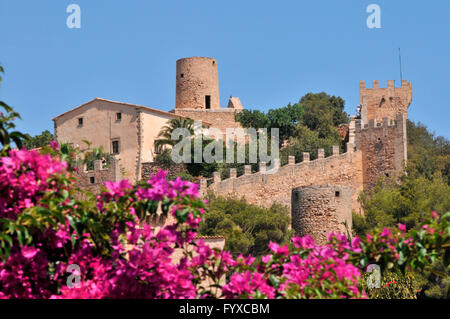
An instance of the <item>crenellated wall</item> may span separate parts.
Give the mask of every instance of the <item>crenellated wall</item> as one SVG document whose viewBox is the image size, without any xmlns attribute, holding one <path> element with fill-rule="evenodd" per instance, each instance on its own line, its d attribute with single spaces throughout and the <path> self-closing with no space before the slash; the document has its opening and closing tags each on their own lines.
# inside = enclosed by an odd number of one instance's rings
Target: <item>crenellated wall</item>
<svg viewBox="0 0 450 319">
<path fill-rule="evenodd" d="M 372 88 L 367 88 L 365 81 L 360 81 L 360 102 L 362 107 L 361 114 L 362 124 L 368 124 L 370 120 L 374 119 L 380 122 L 384 118 L 395 119 L 396 115 L 400 113 L 404 115 L 406 119 L 408 116 L 408 108 L 412 101 L 412 84 L 406 80 L 401 80 L 401 87 L 396 87 L 393 80 L 387 80 L 387 87 L 383 88 L 379 86 L 379 81 L 374 79 Z"/>
<path fill-rule="evenodd" d="M 324 157 L 324 149 L 318 149 L 318 159 L 310 161 L 310 153 L 304 153 L 302 162 L 296 164 L 294 156 L 290 156 L 287 165 L 279 167 L 276 171 L 266 171 L 265 163 L 260 163 L 260 171 L 252 173 L 249 165 L 246 166 L 244 175 L 236 176 L 236 169 L 230 169 L 230 178 L 221 181 L 219 172 L 214 173 L 212 184 L 207 186 L 207 180 L 201 180 L 200 189 L 203 196 L 209 189 L 218 195 L 225 196 L 243 197 L 250 203 L 268 207 L 276 202 L 291 207 L 291 195 L 292 189 L 302 186 L 328 184 L 347 186 L 353 189 L 352 196 L 352 209 L 361 213 L 360 205 L 357 200 L 359 193 L 362 189 L 363 182 L 362 159 L 361 151 L 355 151 L 353 144 L 348 143 L 346 153 L 339 154 L 339 147 L 333 147 L 332 156 Z"/>
<path fill-rule="evenodd" d="M 385 117 L 382 122 L 377 123 L 375 119 L 370 120 L 368 124 L 362 125 L 361 120 L 356 119 L 354 125 L 354 137 L 356 148 L 362 151 L 363 177 L 363 182 L 364 188 L 368 188 L 372 187 L 380 176 L 384 176 L 389 177 L 401 171 L 406 163 L 407 157 L 407 143 L 406 120 L 404 113 L 398 113 L 395 120 Z"/>
</svg>

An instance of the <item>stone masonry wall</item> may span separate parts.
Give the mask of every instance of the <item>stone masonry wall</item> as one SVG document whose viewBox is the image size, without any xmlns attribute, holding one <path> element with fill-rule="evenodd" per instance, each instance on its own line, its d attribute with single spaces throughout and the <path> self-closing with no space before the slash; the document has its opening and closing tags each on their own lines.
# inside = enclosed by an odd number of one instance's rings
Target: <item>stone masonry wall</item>
<svg viewBox="0 0 450 319">
<path fill-rule="evenodd" d="M 159 170 L 166 170 L 168 169 L 161 166 L 154 162 L 146 162 L 141 164 L 141 180 L 146 180 L 150 179 L 153 175 L 157 174 Z M 186 169 L 185 164 L 181 163 L 180 164 L 176 164 L 171 166 L 168 170 L 168 174 L 171 175 L 176 175 L 181 173 L 182 172 L 186 171 Z"/>
<path fill-rule="evenodd" d="M 225 196 L 243 197 L 250 203 L 266 207 L 270 207 L 275 202 L 291 207 L 291 193 L 292 189 L 302 186 L 328 184 L 347 186 L 352 188 L 352 209 L 358 212 L 362 212 L 357 198 L 363 186 L 362 156 L 361 151 L 354 151 L 353 144 L 348 144 L 346 153 L 340 154 L 337 146 L 333 147 L 333 155 L 324 159 L 324 149 L 318 150 L 318 159 L 309 162 L 309 153 L 304 153 L 303 162 L 295 164 L 295 158 L 290 155 L 288 164 L 278 168 L 277 172 L 273 174 L 266 173 L 264 163 L 261 163 L 259 172 L 251 174 L 250 166 L 246 166 L 244 175 L 237 177 L 235 168 L 230 170 L 230 178 L 221 181 L 219 172 L 214 173 L 214 179 L 212 184 L 207 188 L 207 181 L 203 180 L 200 185 L 201 193 L 204 194 L 209 190 L 218 195 Z"/>
<path fill-rule="evenodd" d="M 339 232 L 345 234 L 347 229 L 350 231 L 352 226 L 352 188 L 344 186 L 327 185 L 301 187 L 293 189 L 292 194 L 292 227 L 299 236 L 311 235 L 316 243 L 323 244 L 326 242 L 328 233 L 333 232 Z"/>
<path fill-rule="evenodd" d="M 406 119 L 402 113 L 396 115 L 396 121 L 384 117 L 383 122 L 378 123 L 373 119 L 367 124 L 362 127 L 360 119 L 355 121 L 355 142 L 357 149 L 362 150 L 363 182 L 364 188 L 368 188 L 372 187 L 380 176 L 384 176 L 389 177 L 394 175 L 403 169 L 407 159 L 407 148 Z"/>
<path fill-rule="evenodd" d="M 87 171 L 84 165 L 80 164 L 78 166 L 78 172 L 75 173 L 76 181 L 75 186 L 84 190 L 88 190 L 96 194 L 100 192 L 101 186 L 107 181 L 117 181 L 121 180 L 121 174 L 119 166 L 119 160 L 111 158 L 109 168 L 102 168 L 102 164 L 100 160 L 94 161 L 94 170 Z M 91 178 L 93 178 L 93 183 L 91 179 Z"/>
<path fill-rule="evenodd" d="M 239 110 L 231 109 L 200 110 L 202 109 L 174 109 L 175 114 L 193 119 L 194 120 L 200 120 L 209 123 L 211 128 L 217 128 L 221 130 L 223 134 L 226 134 L 226 128 L 241 128 L 240 123 L 235 121 L 234 116 L 235 116 L 235 112 L 239 112 Z"/>
<path fill-rule="evenodd" d="M 176 108 L 179 109 L 187 108 L 198 109 L 206 109 L 206 104 L 205 97 L 210 96 L 210 109 L 219 109 L 220 105 L 217 62 L 215 59 L 206 57 L 191 57 L 177 60 L 176 65 Z"/>
<path fill-rule="evenodd" d="M 387 80 L 387 88 L 380 88 L 378 79 L 373 82 L 373 88 L 366 88 L 365 81 L 360 81 L 360 102 L 362 107 L 361 114 L 363 125 L 368 124 L 371 119 L 374 119 L 379 122 L 385 117 L 393 120 L 398 113 L 404 114 L 406 119 L 408 116 L 408 108 L 412 100 L 412 84 L 406 80 L 402 80 L 401 87 L 394 87 L 394 80 Z"/>
</svg>

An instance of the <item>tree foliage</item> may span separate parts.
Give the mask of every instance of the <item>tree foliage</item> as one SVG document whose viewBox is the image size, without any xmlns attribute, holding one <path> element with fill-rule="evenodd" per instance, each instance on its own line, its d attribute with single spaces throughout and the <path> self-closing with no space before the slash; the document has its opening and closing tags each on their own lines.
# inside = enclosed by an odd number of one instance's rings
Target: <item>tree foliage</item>
<svg viewBox="0 0 450 319">
<path fill-rule="evenodd" d="M 11 107 L 4 102 L 0 100 L 0 110 L 3 109 L 4 112 L 0 111 L 0 140 L 1 147 L 0 152 L 0 156 L 3 156 L 7 154 L 9 150 L 16 146 L 21 149 L 25 135 L 18 131 L 14 130 L 16 126 L 14 121 L 21 118 L 19 114 Z M 4 73 L 4 70 L 2 66 L 0 66 L 0 85 L 2 82 L 2 73 Z"/>
<path fill-rule="evenodd" d="M 49 144 L 51 140 L 55 140 L 53 135 L 50 131 L 46 130 L 40 134 L 33 136 L 28 135 L 30 134 L 26 134 L 26 135 L 23 145 L 26 149 L 32 149 L 41 147 L 45 146 Z"/>
<path fill-rule="evenodd" d="M 288 156 L 295 156 L 297 161 L 302 161 L 303 152 L 307 152 L 310 153 L 310 159 L 313 160 L 317 158 L 317 150 L 321 148 L 325 150 L 325 156 L 331 155 L 332 150 L 332 146 L 341 146 L 341 141 L 339 136 L 335 135 L 329 136 L 325 138 L 321 138 L 318 131 L 314 131 L 310 129 L 306 126 L 302 124 L 298 124 L 295 131 L 295 137 L 291 137 L 289 140 L 288 146 L 281 150 L 281 162 L 283 166 L 288 160 Z"/>
<path fill-rule="evenodd" d="M 272 241 L 281 244 L 287 244 L 292 234 L 289 230 L 290 220 L 289 212 L 287 208 L 276 203 L 269 208 L 263 208 L 256 205 L 249 204 L 243 199 L 238 199 L 218 197 L 210 194 L 208 198 L 209 211 L 205 215 L 205 220 L 199 225 L 199 233 L 202 235 L 221 235 L 226 237 L 226 247 L 231 253 L 236 255 L 241 254 L 245 255 L 260 256 L 269 252 L 268 244 Z"/>
<path fill-rule="evenodd" d="M 172 133 L 177 129 L 187 129 L 191 136 L 194 135 L 194 120 L 187 118 L 175 118 L 169 120 L 166 125 L 162 127 L 161 131 L 159 133 L 157 138 L 154 143 L 156 147 L 161 147 L 166 145 L 173 146 L 178 143 L 182 136 L 179 137 L 179 139 L 172 139 Z"/>
<path fill-rule="evenodd" d="M 396 178 L 390 179 L 382 177 L 377 183 L 375 187 L 361 194 L 360 199 L 365 212 L 364 216 L 353 215 L 353 226 L 356 233 L 362 235 L 380 227 L 390 227 L 402 222 L 409 229 L 416 227 L 428 216 L 430 211 L 434 211 L 442 215 L 450 210 L 450 187 L 449 182 L 450 150 L 449 141 L 441 136 L 436 136 L 428 131 L 424 124 L 408 121 L 407 125 L 408 143 L 408 164 L 405 171 Z M 421 297 L 449 297 L 448 290 L 450 288 L 450 269 L 443 266 L 441 259 L 434 266 L 426 268 L 414 277 L 419 288 Z M 398 277 L 401 282 L 406 278 Z M 437 273 L 444 274 L 443 276 L 437 275 Z"/>
<path fill-rule="evenodd" d="M 257 110 L 243 110 L 242 112 L 236 113 L 235 120 L 241 123 L 244 128 L 253 128 L 258 129 L 263 128 L 267 128 L 267 132 L 270 134 L 272 128 L 279 128 L 279 139 L 281 144 L 291 136 L 293 135 L 297 124 L 301 122 L 303 114 L 303 106 L 297 103 L 292 105 L 288 104 L 287 106 L 276 109 L 270 109 L 267 114 Z"/>
</svg>

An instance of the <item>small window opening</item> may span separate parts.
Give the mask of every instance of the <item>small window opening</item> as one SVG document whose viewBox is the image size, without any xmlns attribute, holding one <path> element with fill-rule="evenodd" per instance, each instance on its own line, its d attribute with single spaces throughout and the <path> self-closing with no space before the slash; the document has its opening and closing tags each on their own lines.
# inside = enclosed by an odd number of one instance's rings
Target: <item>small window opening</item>
<svg viewBox="0 0 450 319">
<path fill-rule="evenodd" d="M 212 61 L 212 64 L 215 65 L 216 61 Z"/>
<path fill-rule="evenodd" d="M 119 113 L 116 113 L 116 121 L 121 121 L 122 117 L 122 113 L 121 112 L 117 112 Z"/>
<path fill-rule="evenodd" d="M 163 150 L 163 146 L 161 145 L 155 145 L 155 149 L 154 150 L 155 154 L 161 154 Z"/>
<path fill-rule="evenodd" d="M 78 126 L 81 126 L 79 127 L 83 126 L 83 118 L 81 117 L 82 118 L 78 118 Z"/>
<path fill-rule="evenodd" d="M 385 173 L 385 176 L 388 177 L 389 177 L 389 173 Z"/>
<path fill-rule="evenodd" d="M 383 97 L 380 102 L 379 107 L 383 107 L 382 106 L 385 102 L 386 101 L 384 97 Z"/>
<path fill-rule="evenodd" d="M 114 154 L 118 154 L 119 152 L 119 141 L 113 141 L 112 144 L 112 153 Z"/>
<path fill-rule="evenodd" d="M 210 109 L 211 105 L 211 99 L 210 95 L 206 95 L 205 98 L 205 105 L 206 109 Z"/>
<path fill-rule="evenodd" d="M 335 197 L 339 197 L 340 196 L 340 192 L 339 191 L 335 191 Z"/>
<path fill-rule="evenodd" d="M 90 177 L 90 183 L 93 184 L 95 183 L 95 177 Z"/>
<path fill-rule="evenodd" d="M 180 75 L 180 78 L 184 78 L 184 74 L 182 72 Z"/>
</svg>

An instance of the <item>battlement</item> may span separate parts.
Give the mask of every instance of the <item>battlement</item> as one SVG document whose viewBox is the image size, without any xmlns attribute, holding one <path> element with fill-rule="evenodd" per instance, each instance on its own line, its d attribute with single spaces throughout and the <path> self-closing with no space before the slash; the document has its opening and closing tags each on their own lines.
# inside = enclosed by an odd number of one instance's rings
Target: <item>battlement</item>
<svg viewBox="0 0 450 319">
<path fill-rule="evenodd" d="M 332 155 L 326 158 L 324 149 L 317 149 L 317 159 L 310 161 L 310 152 L 304 152 L 301 162 L 296 163 L 295 156 L 289 156 L 287 165 L 281 166 L 280 159 L 275 159 L 272 168 L 268 170 L 267 167 L 267 163 L 263 162 L 259 162 L 259 171 L 252 174 L 251 165 L 244 165 L 244 174 L 238 176 L 236 168 L 230 168 L 229 174 L 229 178 L 222 180 L 220 172 L 214 172 L 212 180 L 213 184 L 217 184 L 225 181 L 229 179 L 241 179 L 251 178 L 256 175 L 268 175 L 277 174 L 280 169 L 295 167 L 312 166 L 318 165 L 321 161 L 330 159 L 330 158 L 342 155 L 344 156 L 347 153 L 339 154 L 339 146 L 332 146 Z M 207 179 L 202 179 L 200 184 L 201 188 L 207 185 Z M 347 143 L 347 148 L 353 153 L 354 148 L 352 144 Z"/>
<path fill-rule="evenodd" d="M 354 125 L 355 133 L 359 131 L 365 130 L 378 129 L 383 129 L 388 128 L 394 129 L 396 128 L 403 129 L 403 125 L 405 122 L 405 115 L 399 112 L 396 116 L 395 120 L 393 119 L 389 119 L 388 117 L 384 117 L 381 122 L 379 122 L 374 118 L 370 119 L 368 123 L 364 124 L 362 122 L 360 119 L 355 119 Z M 353 118 L 350 119 L 353 120 Z"/>
<path fill-rule="evenodd" d="M 408 115 L 408 108 L 412 101 L 412 84 L 406 80 L 402 80 L 400 87 L 395 86 L 395 80 L 387 80 L 387 87 L 381 88 L 378 80 L 374 80 L 373 83 L 372 88 L 367 88 L 365 81 L 360 81 L 360 93 L 361 119 L 364 124 L 368 124 L 370 120 L 374 119 L 378 122 L 382 122 L 385 117 L 391 120 L 396 119 L 397 114 L 402 113 L 407 119 Z"/>
<path fill-rule="evenodd" d="M 373 80 L 372 84 L 372 88 L 368 88 L 366 85 L 366 81 L 362 80 L 360 82 L 360 90 L 368 90 L 379 89 L 383 89 L 379 87 L 379 80 Z M 399 87 L 395 87 L 396 88 L 412 89 L 412 84 L 406 80 L 402 80 L 401 82 L 401 86 Z M 394 88 L 394 82 L 396 81 L 392 80 L 387 80 L 387 87 L 385 88 L 384 89 Z"/>
<path fill-rule="evenodd" d="M 351 187 L 356 190 L 355 195 L 362 189 L 361 151 L 356 151 L 352 143 L 347 143 L 347 151 L 340 154 L 338 145 L 333 147 L 331 155 L 326 158 L 324 149 L 317 149 L 317 159 L 310 161 L 310 153 L 303 153 L 301 162 L 296 163 L 296 158 L 290 155 L 286 164 L 281 166 L 279 160 L 274 161 L 273 167 L 267 167 L 266 163 L 260 163 L 259 170 L 253 173 L 250 165 L 245 165 L 243 174 L 238 176 L 235 168 L 230 169 L 230 177 L 222 180 L 219 172 L 215 172 L 210 180 L 204 179 L 200 180 L 200 193 L 203 197 L 209 191 L 221 196 L 245 197 L 248 202 L 268 207 L 275 202 L 291 207 L 291 190 L 295 187 L 329 183 Z M 359 212 L 359 205 L 355 196 L 353 203 L 355 203 L 354 210 Z"/>
</svg>

